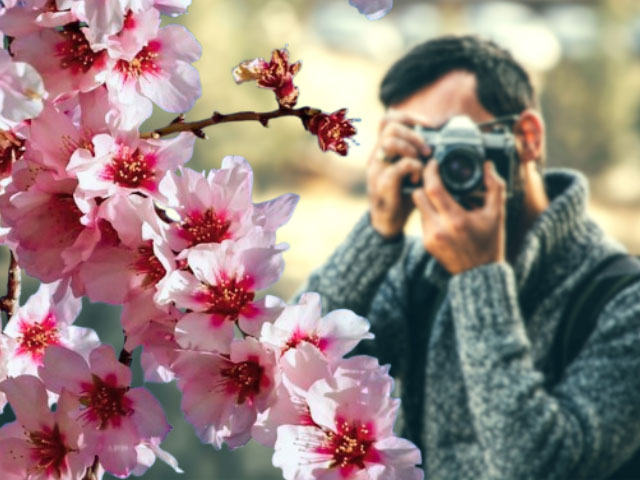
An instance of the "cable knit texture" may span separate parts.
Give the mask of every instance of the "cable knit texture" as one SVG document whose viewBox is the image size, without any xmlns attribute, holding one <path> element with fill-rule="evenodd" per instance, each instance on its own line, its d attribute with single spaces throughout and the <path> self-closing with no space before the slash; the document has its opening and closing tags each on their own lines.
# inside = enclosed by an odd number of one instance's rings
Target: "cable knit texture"
<svg viewBox="0 0 640 480">
<path fill-rule="evenodd" d="M 607 256 L 625 249 L 606 235 L 585 213 L 588 194 L 587 180 L 572 170 L 548 170 L 544 179 L 551 204 L 530 229 L 515 264 L 498 263 L 481 266 L 452 277 L 424 251 L 420 239 L 403 238 L 387 241 L 371 227 L 368 214 L 360 220 L 348 238 L 321 268 L 314 272 L 303 290 L 320 292 L 325 311 L 346 307 L 369 318 L 376 340 L 362 342 L 357 352 L 371 354 L 390 365 L 402 388 L 405 435 L 421 446 L 427 479 L 605 479 L 640 448 L 640 283 L 630 286 L 611 300 L 601 313 L 596 328 L 576 359 L 568 366 L 557 384 L 547 387 L 542 372 L 569 295 L 585 274 Z M 435 314 L 430 336 L 425 332 L 428 307 L 434 284 L 444 289 L 446 296 Z"/>
</svg>

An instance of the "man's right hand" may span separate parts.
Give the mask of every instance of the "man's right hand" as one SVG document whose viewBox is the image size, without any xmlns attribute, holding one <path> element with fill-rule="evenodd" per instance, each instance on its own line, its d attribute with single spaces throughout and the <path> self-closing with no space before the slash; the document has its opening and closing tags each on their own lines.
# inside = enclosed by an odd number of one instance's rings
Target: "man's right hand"
<svg viewBox="0 0 640 480">
<path fill-rule="evenodd" d="M 431 155 L 431 150 L 424 142 L 420 134 L 411 128 L 416 124 L 427 125 L 425 118 L 413 114 L 390 109 L 383 118 L 380 124 L 377 145 L 368 161 L 367 172 L 367 183 L 372 227 L 384 237 L 393 237 L 401 233 L 414 206 L 411 196 L 402 193 L 402 182 L 405 177 L 410 177 L 412 182 L 417 183 L 421 178 L 424 165 L 419 159 L 420 156 L 427 157 Z"/>
</svg>

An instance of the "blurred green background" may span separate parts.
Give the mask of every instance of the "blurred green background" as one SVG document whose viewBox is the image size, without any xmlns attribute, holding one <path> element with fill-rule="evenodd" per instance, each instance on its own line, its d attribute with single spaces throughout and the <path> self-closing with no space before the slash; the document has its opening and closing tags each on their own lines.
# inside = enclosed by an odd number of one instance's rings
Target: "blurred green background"
<svg viewBox="0 0 640 480">
<path fill-rule="evenodd" d="M 382 110 L 377 100 L 377 89 L 382 76 L 391 63 L 418 42 L 447 33 L 477 33 L 494 38 L 512 51 L 533 75 L 548 128 L 548 157 L 550 166 L 568 166 L 582 170 L 590 176 L 592 192 L 591 211 L 598 221 L 633 252 L 640 253 L 640 6 L 636 0 L 581 1 L 537 0 L 508 2 L 397 0 L 391 13 L 379 21 L 369 22 L 344 0 L 195 0 L 187 15 L 177 19 L 191 30 L 203 47 L 203 57 L 196 65 L 201 75 L 204 93 L 187 119 L 204 118 L 216 110 L 225 113 L 243 110 L 267 111 L 276 107 L 273 94 L 249 84 L 235 86 L 230 70 L 242 60 L 269 56 L 272 49 L 287 45 L 293 61 L 301 59 L 304 65 L 295 80 L 300 89 L 299 105 L 310 105 L 330 112 L 347 106 L 351 118 L 359 118 L 357 141 L 346 158 L 320 152 L 315 138 L 305 132 L 295 117 L 272 120 L 267 130 L 257 123 L 224 124 L 208 129 L 208 141 L 199 141 L 190 166 L 196 169 L 217 168 L 224 155 L 243 155 L 255 169 L 255 201 L 261 201 L 291 191 L 302 196 L 292 220 L 279 232 L 279 240 L 290 243 L 284 276 L 271 292 L 288 300 L 314 267 L 318 267 L 341 241 L 366 208 L 364 166 L 373 145 Z M 142 477 L 150 479 L 221 480 L 281 479 L 280 471 L 271 466 L 271 450 L 252 443 L 235 451 L 216 451 L 208 445 L 201 445 L 179 410 L 180 396 L 173 384 L 148 386 L 162 401 L 173 429 L 162 446 L 177 457 L 185 474 L 180 476 L 159 461 Z M 120 349 L 119 308 L 87 303 L 79 323 L 96 329 L 103 340 Z M 157 111 L 145 127 L 149 129 L 165 125 L 174 116 Z M 36 289 L 36 282 L 26 278 L 23 301 Z M 7 255 L 4 251 L 0 270 L 6 276 Z M 413 217 L 409 230 L 417 232 L 417 219 Z M 136 366 L 136 382 L 140 384 L 140 371 Z"/>
</svg>

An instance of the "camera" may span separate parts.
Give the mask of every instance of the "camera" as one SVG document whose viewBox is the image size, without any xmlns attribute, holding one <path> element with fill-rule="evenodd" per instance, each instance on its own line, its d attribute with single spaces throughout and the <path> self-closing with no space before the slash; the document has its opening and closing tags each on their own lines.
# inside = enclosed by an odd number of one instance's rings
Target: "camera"
<svg viewBox="0 0 640 480">
<path fill-rule="evenodd" d="M 426 144 L 430 146 L 432 153 L 431 157 L 420 159 L 425 163 L 431 158 L 437 161 L 439 174 L 445 187 L 458 202 L 465 205 L 470 193 L 484 190 L 483 164 L 487 160 L 492 161 L 501 177 L 506 181 L 507 196 L 511 196 L 513 183 L 512 179 L 517 169 L 518 159 L 515 138 L 510 125 L 517 117 L 503 117 L 490 122 L 479 124 L 474 123 L 467 115 L 453 116 L 442 128 L 436 130 L 418 126 L 413 127 L 422 135 Z M 402 190 L 408 193 L 422 185 L 412 183 L 405 179 Z"/>
</svg>

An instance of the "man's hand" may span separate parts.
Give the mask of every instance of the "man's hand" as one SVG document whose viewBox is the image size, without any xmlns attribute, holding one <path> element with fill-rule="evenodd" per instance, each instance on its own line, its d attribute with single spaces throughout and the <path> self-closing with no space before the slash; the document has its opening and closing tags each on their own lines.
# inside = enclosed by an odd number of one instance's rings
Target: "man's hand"
<svg viewBox="0 0 640 480">
<path fill-rule="evenodd" d="M 418 158 L 422 156 L 428 156 L 432 153 L 418 133 L 412 129 L 412 125 L 419 124 L 425 125 L 425 120 L 418 116 L 395 110 L 389 110 L 380 124 L 378 142 L 369 160 L 367 170 L 367 181 L 372 225 L 377 232 L 386 237 L 392 237 L 401 233 L 414 206 L 410 196 L 402 194 L 402 184 L 403 178 L 409 176 L 414 183 L 419 181 L 424 165 Z M 392 159 L 402 158 L 398 162 L 391 163 Z"/>
<path fill-rule="evenodd" d="M 453 275 L 457 274 L 481 265 L 505 261 L 505 183 L 496 172 L 493 163 L 487 161 L 484 166 L 486 193 L 484 206 L 470 211 L 465 209 L 454 200 L 444 186 L 438 173 L 437 161 L 430 160 L 424 170 L 424 187 L 413 192 L 412 198 L 421 215 L 424 247 Z"/>
</svg>

